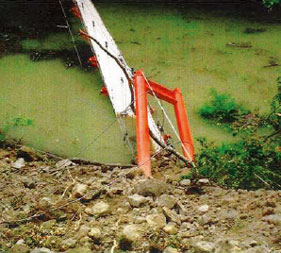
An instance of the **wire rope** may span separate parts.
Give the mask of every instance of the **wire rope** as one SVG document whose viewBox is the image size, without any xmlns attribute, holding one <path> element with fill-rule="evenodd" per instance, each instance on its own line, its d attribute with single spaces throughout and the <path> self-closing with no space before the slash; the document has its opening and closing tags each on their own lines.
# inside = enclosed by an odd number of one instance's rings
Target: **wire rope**
<svg viewBox="0 0 281 253">
<path fill-rule="evenodd" d="M 72 40 L 75 51 L 80 65 L 82 68 L 82 64 L 81 57 L 80 57 L 78 49 L 76 45 L 75 39 L 71 30 L 67 17 L 65 10 L 61 1 L 62 0 L 59 0 L 59 1 L 63 15 L 65 19 L 65 21 L 67 25 L 68 30 Z"/>
<path fill-rule="evenodd" d="M 189 159 L 191 163 L 193 161 L 192 157 L 189 152 L 184 145 L 178 133 L 170 119 L 162 105 L 160 100 L 156 95 L 150 84 L 145 76 L 143 75 L 144 78 L 148 86 L 157 102 L 162 111 L 166 118 L 171 128 L 175 134 L 177 138 L 181 144 L 182 148 L 184 149 L 188 156 L 188 160 Z"/>
</svg>

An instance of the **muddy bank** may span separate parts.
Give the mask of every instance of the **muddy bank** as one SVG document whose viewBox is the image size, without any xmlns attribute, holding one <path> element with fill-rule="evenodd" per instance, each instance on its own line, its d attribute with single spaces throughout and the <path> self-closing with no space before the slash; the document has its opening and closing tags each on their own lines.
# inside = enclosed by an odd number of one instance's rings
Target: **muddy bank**
<svg viewBox="0 0 281 253">
<path fill-rule="evenodd" d="M 205 178 L 194 183 L 180 177 L 187 172 L 172 165 L 168 167 L 157 167 L 154 172 L 155 179 L 145 180 L 137 168 L 121 169 L 117 167 L 78 165 L 68 160 L 58 161 L 25 147 L 6 147 L 0 149 L 0 186 L 1 211 L 0 222 L 0 252 L 78 252 L 163 252 L 167 253 L 186 252 L 280 252 L 281 244 L 281 195 L 280 191 L 259 190 L 255 191 L 233 190 L 223 189 L 214 185 Z"/>
</svg>

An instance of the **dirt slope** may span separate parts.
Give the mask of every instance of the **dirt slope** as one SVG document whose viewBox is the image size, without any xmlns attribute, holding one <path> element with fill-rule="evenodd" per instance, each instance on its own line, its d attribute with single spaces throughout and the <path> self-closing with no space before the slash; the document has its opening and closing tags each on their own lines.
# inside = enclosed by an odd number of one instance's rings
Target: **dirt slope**
<svg viewBox="0 0 281 253">
<path fill-rule="evenodd" d="M 63 252 L 73 253 L 94 252 L 162 252 L 166 253 L 187 252 L 281 252 L 281 192 L 264 190 L 253 191 L 229 190 L 212 185 L 205 178 L 196 183 L 180 179 L 180 175 L 185 172 L 177 168 L 157 168 L 156 179 L 145 180 L 139 173 L 138 168 L 121 169 L 112 167 L 75 164 L 68 160 L 59 161 L 38 153 L 26 147 L 11 148 L 7 147 L 0 149 L 0 252 L 25 252 L 40 253 Z"/>
</svg>

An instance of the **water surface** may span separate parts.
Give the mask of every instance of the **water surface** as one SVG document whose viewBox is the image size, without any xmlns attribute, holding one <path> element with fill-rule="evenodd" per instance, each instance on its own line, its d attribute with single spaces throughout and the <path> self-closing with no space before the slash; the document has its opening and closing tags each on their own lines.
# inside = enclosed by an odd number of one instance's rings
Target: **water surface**
<svg viewBox="0 0 281 253">
<path fill-rule="evenodd" d="M 228 93 L 246 108 L 261 114 L 268 112 L 271 100 L 276 91 L 276 78 L 281 75 L 281 67 L 264 67 L 273 62 L 281 63 L 281 24 L 263 12 L 264 18 L 256 12 L 232 8 L 227 10 L 216 8 L 209 9 L 188 5 L 181 6 L 154 4 L 111 4 L 99 2 L 97 7 L 108 28 L 122 51 L 129 65 L 137 69 L 142 68 L 148 77 L 171 88 L 178 87 L 182 89 L 186 103 L 194 137 L 204 136 L 216 142 L 235 141 L 234 137 L 224 129 L 205 121 L 197 115 L 198 110 L 210 97 L 210 89 L 214 88 L 221 92 Z M 99 73 L 79 70 L 75 61 L 70 38 L 67 31 L 57 29 L 37 36 L 19 37 L 18 50 L 11 55 L 7 50 L 0 60 L 0 120 L 2 125 L 11 118 L 22 116 L 33 119 L 32 127 L 20 127 L 9 132 L 9 136 L 20 138 L 25 143 L 44 150 L 69 157 L 76 156 L 88 159 L 106 162 L 129 162 L 132 156 L 124 144 L 122 136 L 108 100 L 99 94 L 102 83 Z M 32 62 L 29 58 L 30 52 L 39 51 L 72 50 L 72 56 Z M 163 123 L 163 115 L 154 100 L 150 99 L 151 103 L 157 110 L 155 117 L 159 122 Z M 81 27 L 80 23 L 71 17 L 74 32 Z M 83 46 L 79 52 L 84 55 L 83 61 L 85 64 L 88 53 Z M 164 105 L 172 119 L 173 117 L 173 107 Z M 245 32 L 248 28 L 261 30 L 260 32 L 250 33 Z M 164 120 L 164 128 L 170 133 L 169 125 Z M 111 128 L 96 140 L 96 139 L 109 126 Z M 66 68 L 68 61 L 72 63 L 72 68 Z M 58 23 L 62 25 L 63 19 L 59 19 Z"/>
</svg>

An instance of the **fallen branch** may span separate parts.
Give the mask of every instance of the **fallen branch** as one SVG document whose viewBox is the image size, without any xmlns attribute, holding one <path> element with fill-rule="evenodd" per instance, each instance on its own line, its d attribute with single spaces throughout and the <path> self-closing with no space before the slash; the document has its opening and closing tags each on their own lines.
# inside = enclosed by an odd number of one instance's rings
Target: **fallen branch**
<svg viewBox="0 0 281 253">
<path fill-rule="evenodd" d="M 115 167 L 122 168 L 131 168 L 136 167 L 136 165 L 130 164 L 123 164 L 125 165 L 120 164 L 108 163 L 103 163 L 91 161 L 81 159 L 77 158 L 74 158 L 70 160 L 70 161 L 80 165 L 91 165 L 104 167 L 117 168 Z"/>
<path fill-rule="evenodd" d="M 254 176 L 262 182 L 263 182 L 265 186 L 267 186 L 270 190 L 271 188 L 270 184 L 265 181 L 265 180 L 255 173 L 254 172 Z"/>
<path fill-rule="evenodd" d="M 80 29 L 80 34 L 95 42 L 103 51 L 113 59 L 122 70 L 127 80 L 128 80 L 130 92 L 131 92 L 131 98 L 132 100 L 130 106 L 133 112 L 135 111 L 134 108 L 134 91 L 132 86 L 133 82 L 133 78 L 129 75 L 128 70 L 124 65 L 123 62 L 111 53 L 104 47 L 101 44 L 98 40 L 91 36 L 87 33 Z"/>
<path fill-rule="evenodd" d="M 271 64 L 263 66 L 265 68 L 273 67 L 280 66 L 278 63 L 271 63 Z"/>
<path fill-rule="evenodd" d="M 129 75 L 126 69 L 120 60 L 106 49 L 106 48 L 102 46 L 100 42 L 98 40 L 91 36 L 87 33 L 82 30 L 80 30 L 80 34 L 92 40 L 107 54 L 112 58 L 114 59 L 114 60 L 122 70 L 126 77 L 129 83 L 132 84 L 133 82 L 132 78 Z"/>
<path fill-rule="evenodd" d="M 265 141 L 266 141 L 276 135 L 280 134 L 281 133 L 281 129 L 278 130 L 271 134 L 265 137 Z"/>
<path fill-rule="evenodd" d="M 150 131 L 150 135 L 151 137 L 159 146 L 165 150 L 166 150 L 177 157 L 187 165 L 187 166 L 192 165 L 194 167 L 196 167 L 194 163 L 191 161 L 189 161 L 182 155 L 174 149 L 170 147 L 162 142 L 156 137 L 152 131 Z"/>
<path fill-rule="evenodd" d="M 110 253 L 114 253 L 115 249 L 118 245 L 116 239 L 114 239 L 113 245 L 111 249 Z M 121 221 L 122 215 L 118 220 L 115 225 L 115 230 L 114 228 L 115 232 L 116 232 L 119 226 L 119 222 Z"/>
<path fill-rule="evenodd" d="M 112 247 L 110 252 L 113 253 L 114 253 L 115 249 L 117 246 L 118 245 L 116 239 L 114 239 L 114 243 Z"/>
</svg>

